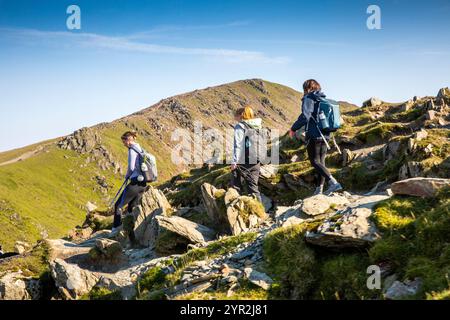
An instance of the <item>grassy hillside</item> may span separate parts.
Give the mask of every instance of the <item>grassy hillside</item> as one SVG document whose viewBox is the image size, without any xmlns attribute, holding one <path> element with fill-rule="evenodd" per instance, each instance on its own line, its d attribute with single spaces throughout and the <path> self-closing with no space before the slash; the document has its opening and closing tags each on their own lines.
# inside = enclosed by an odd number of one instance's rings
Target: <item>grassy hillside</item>
<svg viewBox="0 0 450 320">
<path fill-rule="evenodd" d="M 250 104 L 264 120 L 266 126 L 286 131 L 290 122 L 298 115 L 301 94 L 285 86 L 260 80 L 245 80 L 184 94 L 163 100 L 155 105 L 131 115 L 110 123 L 105 123 L 86 129 L 89 133 L 86 139 L 96 138 L 90 142 L 91 146 L 88 150 L 59 147 L 58 143 L 68 137 L 44 142 L 8 152 L 0 153 L 0 164 L 27 155 L 23 160 L 0 166 L 0 244 L 7 250 L 12 250 L 15 241 L 19 240 L 33 242 L 45 235 L 53 238 L 65 236 L 70 229 L 83 222 L 85 215 L 85 205 L 88 200 L 102 207 L 106 207 L 120 185 L 122 176 L 107 164 L 113 162 L 120 165 L 123 174 L 125 170 L 127 153 L 120 140 L 121 133 L 131 129 L 139 132 L 139 143 L 157 157 L 161 182 L 188 169 L 188 166 L 175 166 L 171 160 L 171 151 L 176 142 L 171 142 L 171 134 L 177 127 L 192 130 L 194 121 L 201 121 L 205 128 L 228 129 L 233 122 L 233 111 L 246 104 Z M 98 184 L 98 176 L 107 184 L 108 188 L 103 188 Z"/>
</svg>

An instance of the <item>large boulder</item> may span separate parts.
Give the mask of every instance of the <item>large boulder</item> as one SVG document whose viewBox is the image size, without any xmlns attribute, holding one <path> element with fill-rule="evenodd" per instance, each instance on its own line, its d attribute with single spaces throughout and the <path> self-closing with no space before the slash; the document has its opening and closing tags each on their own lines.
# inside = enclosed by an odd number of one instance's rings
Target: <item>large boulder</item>
<svg viewBox="0 0 450 320">
<path fill-rule="evenodd" d="M 9 273 L 0 278 L 0 300 L 27 300 L 31 298 L 27 290 L 26 277 L 23 276 L 22 272 L 17 272 Z"/>
<path fill-rule="evenodd" d="M 256 227 L 263 221 L 267 218 L 263 205 L 258 201 L 251 197 L 245 196 L 241 196 L 231 201 L 227 206 L 226 213 L 231 230 L 232 235 L 236 235 L 247 232 L 251 229 Z"/>
<path fill-rule="evenodd" d="M 56 259 L 50 263 L 50 270 L 56 286 L 61 295 L 66 299 L 77 299 L 85 294 L 89 293 L 99 280 L 99 277 L 95 275 L 95 273 L 82 269 L 76 265 L 68 263 L 61 259 Z"/>
<path fill-rule="evenodd" d="M 47 239 L 45 241 L 48 248 L 48 259 L 50 262 L 56 259 L 64 259 L 69 258 L 75 256 L 81 256 L 89 253 L 90 249 L 94 246 L 95 242 L 90 245 L 84 245 L 80 244 L 78 245 L 68 241 L 61 239 Z"/>
<path fill-rule="evenodd" d="M 145 247 L 154 247 L 159 233 L 159 226 L 156 219 L 157 216 L 164 216 L 168 215 L 172 208 L 165 196 L 160 190 L 151 187 L 145 193 L 142 200 L 142 205 L 135 208 L 131 216 L 132 223 L 128 226 L 131 230 L 126 231 L 133 231 L 136 239 L 137 243 Z M 126 226 L 126 218 L 124 221 L 124 229 Z"/>
<path fill-rule="evenodd" d="M 337 194 L 332 194 L 331 196 L 327 196 L 322 194 L 310 197 L 303 200 L 300 209 L 301 211 L 310 216 L 314 216 L 321 215 L 325 213 L 330 209 L 338 209 L 338 208 L 348 204 L 349 200 L 345 197 Z"/>
<path fill-rule="evenodd" d="M 441 88 L 438 93 L 437 98 L 450 98 L 450 89 L 447 87 L 443 88 Z"/>
<path fill-rule="evenodd" d="M 218 189 L 208 183 L 204 183 L 201 189 L 206 210 L 211 221 L 216 231 L 220 233 L 231 234 L 236 235 L 247 231 L 257 226 L 267 218 L 266 211 L 263 205 L 253 197 L 245 196 L 240 196 L 238 192 L 232 188 L 227 190 L 222 189 Z"/>
<path fill-rule="evenodd" d="M 205 207 L 210 220 L 216 230 L 220 232 L 226 232 L 230 230 L 227 227 L 227 221 L 225 213 L 225 207 L 223 198 L 226 192 L 225 190 L 216 188 L 210 184 L 206 183 L 201 186 L 202 197 Z M 237 197 L 238 195 L 236 191 Z"/>
<path fill-rule="evenodd" d="M 373 213 L 373 209 L 376 204 L 389 198 L 389 196 L 379 195 L 371 195 L 373 196 L 362 197 L 358 200 L 352 203 L 345 209 L 337 212 L 334 216 L 330 217 L 321 224 L 315 232 L 307 232 L 305 236 L 306 241 L 312 244 L 332 248 L 363 247 L 376 240 L 380 237 L 375 225 L 369 218 Z"/>
<path fill-rule="evenodd" d="M 398 181 L 392 184 L 391 188 L 393 193 L 397 195 L 405 195 L 421 197 L 431 197 L 435 196 L 440 189 L 450 186 L 450 179 L 431 178 L 419 177 Z"/>
<path fill-rule="evenodd" d="M 374 107 L 379 106 L 383 103 L 382 100 L 379 99 L 375 97 L 373 97 L 363 102 L 363 107 Z"/>
<path fill-rule="evenodd" d="M 215 239 L 215 231 L 207 227 L 183 218 L 176 216 L 169 217 L 163 216 L 157 216 L 157 220 L 160 226 L 183 237 L 196 244 L 198 243 L 202 244 L 206 242 L 211 241 Z"/>
<path fill-rule="evenodd" d="M 95 246 L 89 252 L 91 258 L 98 259 L 106 259 L 111 260 L 120 258 L 122 254 L 123 248 L 119 242 L 111 239 L 100 238 L 95 241 Z"/>
</svg>

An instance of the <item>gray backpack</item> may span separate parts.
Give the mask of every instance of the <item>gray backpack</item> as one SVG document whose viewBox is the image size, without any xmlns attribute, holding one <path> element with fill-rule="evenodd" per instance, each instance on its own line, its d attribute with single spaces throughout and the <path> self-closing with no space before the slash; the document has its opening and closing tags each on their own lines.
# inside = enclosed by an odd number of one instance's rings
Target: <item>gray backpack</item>
<svg viewBox="0 0 450 320">
<path fill-rule="evenodd" d="M 156 159 L 152 154 L 147 152 L 142 148 L 142 153 L 133 146 L 131 146 L 131 150 L 132 149 L 139 154 L 141 171 L 145 182 L 153 182 L 157 181 L 158 175 L 156 160 Z"/>
</svg>

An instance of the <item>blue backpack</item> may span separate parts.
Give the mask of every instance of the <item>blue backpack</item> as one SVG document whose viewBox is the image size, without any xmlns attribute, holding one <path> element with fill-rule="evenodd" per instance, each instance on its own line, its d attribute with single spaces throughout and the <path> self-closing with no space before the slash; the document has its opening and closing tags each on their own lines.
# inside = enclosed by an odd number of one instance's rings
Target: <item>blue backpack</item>
<svg viewBox="0 0 450 320">
<path fill-rule="evenodd" d="M 317 116 L 314 120 L 318 126 L 319 130 L 323 133 L 329 133 L 337 131 L 341 127 L 340 112 L 340 108 L 339 103 L 333 100 L 325 99 L 326 98 L 321 98 L 316 100 L 316 105 L 314 114 Z"/>
</svg>

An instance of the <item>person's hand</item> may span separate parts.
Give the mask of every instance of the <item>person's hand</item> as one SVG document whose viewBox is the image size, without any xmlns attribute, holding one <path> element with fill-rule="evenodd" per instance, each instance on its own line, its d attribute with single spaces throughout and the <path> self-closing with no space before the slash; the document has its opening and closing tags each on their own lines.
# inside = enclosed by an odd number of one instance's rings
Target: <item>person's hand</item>
<svg viewBox="0 0 450 320">
<path fill-rule="evenodd" d="M 231 169 L 232 171 L 236 170 L 237 166 L 237 164 L 231 164 Z"/>
<path fill-rule="evenodd" d="M 289 130 L 289 134 L 290 138 L 293 138 L 295 135 L 295 131 L 291 130 Z"/>
</svg>

